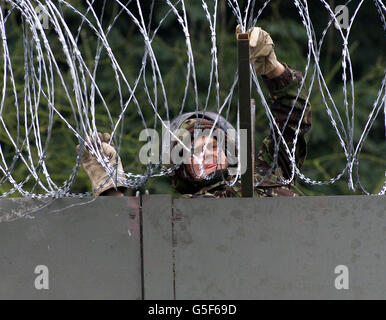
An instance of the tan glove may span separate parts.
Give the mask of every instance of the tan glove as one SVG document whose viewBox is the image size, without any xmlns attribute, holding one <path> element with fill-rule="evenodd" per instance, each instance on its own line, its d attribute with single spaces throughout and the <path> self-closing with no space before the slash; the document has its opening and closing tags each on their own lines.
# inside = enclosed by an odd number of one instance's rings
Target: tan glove
<svg viewBox="0 0 386 320">
<path fill-rule="evenodd" d="M 257 75 L 265 75 L 273 71 L 276 67 L 278 63 L 274 50 L 274 44 L 268 32 L 265 31 L 259 27 L 255 27 L 249 32 L 250 36 L 250 62 L 254 64 Z M 241 32 L 241 27 L 239 24 L 236 28 L 236 35 Z"/>
<path fill-rule="evenodd" d="M 117 187 L 124 187 L 124 185 L 115 181 L 115 173 L 113 177 L 110 177 L 103 167 L 97 160 L 95 156 L 91 154 L 87 147 L 83 151 L 81 162 L 82 166 L 87 174 L 92 184 L 93 191 L 97 197 L 98 196 L 105 191 Z M 110 140 L 110 134 L 106 133 L 102 134 L 98 132 L 98 136 L 102 144 L 103 154 L 101 155 L 108 157 L 110 163 L 113 168 L 115 167 L 117 153 L 113 145 L 107 144 Z M 117 171 L 118 169 L 117 177 L 122 179 L 126 179 L 125 178 L 121 161 L 120 157 L 118 155 Z M 76 148 L 78 153 L 80 148 L 80 147 L 79 144 Z M 95 141 L 94 145 L 98 143 L 100 147 L 99 141 Z M 87 141 L 90 142 L 90 139 Z"/>
</svg>

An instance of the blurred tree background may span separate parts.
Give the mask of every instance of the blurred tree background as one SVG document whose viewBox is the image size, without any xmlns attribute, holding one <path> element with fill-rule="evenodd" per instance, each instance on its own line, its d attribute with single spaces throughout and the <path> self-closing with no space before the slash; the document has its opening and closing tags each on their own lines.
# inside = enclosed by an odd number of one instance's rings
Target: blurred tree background
<svg viewBox="0 0 386 320">
<path fill-rule="evenodd" d="M 385 70 L 385 34 L 381 20 L 373 1 L 365 1 L 356 16 L 349 39 L 349 48 L 353 67 L 355 86 L 355 142 L 359 139 L 381 85 Z M 301 172 L 314 180 L 328 180 L 338 174 L 345 166 L 346 160 L 338 139 L 324 106 L 318 84 L 314 83 L 311 99 L 313 111 L 313 126 L 309 138 L 308 157 Z M 175 16 L 171 13 L 162 24 L 152 44 L 161 72 L 167 94 L 170 119 L 177 115 L 180 110 L 185 88 L 187 59 L 185 37 Z M 257 24 L 270 33 L 276 45 L 276 54 L 279 60 L 303 72 L 307 63 L 307 35 L 293 1 L 283 0 L 274 0 L 266 7 Z M 23 19 L 17 9 L 7 19 L 6 30 L 20 109 L 16 109 L 12 86 L 8 74 L 6 98 L 2 117 L 23 155 L 29 156 L 25 147 L 21 148 L 25 136 L 24 83 Z M 131 86 L 138 77 L 145 51 L 143 37 L 128 15 L 123 13 L 116 21 L 107 39 L 115 56 Z M 200 107 L 204 107 L 208 91 L 211 56 L 210 30 L 200 1 L 186 1 L 187 11 L 196 68 Z M 225 0 L 218 0 L 217 35 L 220 96 L 223 101 L 229 92 L 237 68 L 235 34 L 236 19 Z M 384 119 L 380 112 L 362 150 L 359 172 L 363 186 L 372 193 L 377 193 L 385 182 L 386 149 Z M 69 177 L 76 161 L 75 145 L 79 142 L 62 120 L 54 113 L 51 139 L 47 147 L 46 165 L 54 182 L 60 185 Z M 346 124 L 345 116 L 341 61 L 342 57 L 342 40 L 337 29 L 331 26 L 322 47 L 320 64 L 329 89 Z M 144 128 L 135 106 L 132 102 L 127 109 L 122 127 L 122 141 L 120 153 L 126 171 L 143 174 L 147 168 L 139 162 L 138 152 L 145 142 L 138 142 L 139 133 Z M 121 106 L 114 74 L 107 53 L 103 50 L 100 58 L 96 81 L 106 101 L 112 117 L 116 121 L 121 111 Z M 160 132 L 161 126 L 155 116 L 144 90 L 144 83 L 151 84 L 152 72 L 148 59 L 146 72 L 138 83 L 136 95 L 148 127 L 156 127 Z M 333 185 L 321 186 L 308 185 L 298 180 L 298 187 L 307 195 L 361 194 L 361 191 L 351 192 L 347 186 L 347 174 Z M 93 68 L 97 41 L 93 30 L 85 22 L 78 40 L 78 47 L 88 67 Z M 63 51 L 55 29 L 50 26 L 46 33 L 64 79 L 71 93 L 73 83 Z M 76 120 L 59 77 L 55 74 L 55 105 L 70 124 L 76 127 Z M 320 1 L 310 1 L 309 10 L 316 36 L 319 40 L 329 20 L 329 15 Z M 145 18 L 152 14 L 152 31 L 156 28 L 169 9 L 165 1 L 156 1 L 151 13 L 151 1 L 140 1 Z M 256 127 L 256 149 L 269 129 L 265 113 L 259 102 L 258 93 L 252 93 L 257 102 Z M 43 146 L 50 131 L 48 105 L 45 99 L 40 100 L 38 114 Z M 110 120 L 101 100 L 95 98 L 96 122 L 99 131 L 111 132 Z M 142 189 L 149 189 L 151 193 L 173 193 L 167 177 L 150 179 Z M 0 142 L 7 164 L 11 163 L 16 151 L 3 126 L 0 126 Z M 61 6 L 71 32 L 75 36 L 82 18 L 67 7 Z M 81 168 L 71 191 L 77 193 L 90 191 L 92 185 Z M 115 1 L 107 1 L 102 24 L 105 31 L 120 9 Z M 24 181 L 29 172 L 20 159 L 10 171 L 17 182 Z M 193 86 L 191 81 L 184 111 L 193 111 L 195 107 Z M 167 118 L 160 86 L 157 92 L 159 112 L 163 119 Z M 236 97 L 233 97 L 229 115 L 230 123 L 236 124 Z M 24 185 L 26 191 L 43 192 L 32 179 Z M 84 14 L 87 8 L 84 1 L 77 0 L 70 3 Z M 212 87 L 208 110 L 215 111 L 215 91 Z M 1 179 L 0 194 L 9 190 L 13 186 Z M 102 12 L 103 0 L 93 3 L 97 16 Z M 123 102 L 131 96 L 121 79 Z M 36 165 L 38 160 L 36 147 L 31 143 L 31 157 Z M 359 1 L 354 0 L 348 5 L 350 14 L 354 14 Z M 138 17 L 137 2 L 132 1 L 127 7 Z M 0 0 L 4 17 L 10 7 L 5 0 Z M 1 45 L 0 75 L 4 73 L 3 47 Z M 329 0 L 332 9 L 345 1 Z M 254 13 L 262 6 L 263 1 L 257 1 Z M 86 16 L 95 24 L 95 19 L 90 13 Z M 311 63 L 308 81 L 315 65 Z M 213 1 L 207 0 L 209 7 L 213 9 Z M 244 8 L 244 1 L 239 1 L 240 8 Z M 4 80 L 1 76 L 0 85 L 2 89 Z M 46 184 L 44 175 L 40 173 L 41 179 Z M 155 89 L 149 85 L 150 92 Z"/>
</svg>

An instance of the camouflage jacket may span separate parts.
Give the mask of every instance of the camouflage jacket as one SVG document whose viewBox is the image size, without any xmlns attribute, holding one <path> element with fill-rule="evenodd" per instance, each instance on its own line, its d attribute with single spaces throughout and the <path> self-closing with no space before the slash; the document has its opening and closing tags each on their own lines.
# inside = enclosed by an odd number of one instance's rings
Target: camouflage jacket
<svg viewBox="0 0 386 320">
<path fill-rule="evenodd" d="M 303 87 L 295 104 L 294 104 L 300 85 L 302 78 L 301 72 L 291 69 L 286 65 L 286 70 L 281 76 L 271 79 L 263 77 L 263 80 L 270 93 L 270 108 L 278 126 L 282 132 L 285 123 L 286 124 L 283 136 L 290 150 L 293 148 L 293 140 L 300 121 L 300 125 L 295 154 L 295 160 L 299 169 L 305 160 L 307 149 L 305 135 L 310 130 L 312 120 L 311 107 L 308 102 L 306 106 L 307 90 L 304 85 Z M 279 136 L 275 128 L 276 133 L 271 131 L 263 141 L 262 147 L 255 156 L 255 170 L 254 177 L 255 183 L 259 182 L 259 186 L 254 188 L 254 193 L 255 197 L 289 196 L 297 196 L 300 192 L 295 193 L 295 188 L 294 181 L 286 185 L 281 184 L 279 180 L 290 178 L 292 166 L 285 148 L 281 141 L 277 155 L 277 161 L 270 174 L 270 169 L 272 165 L 274 157 L 275 139 L 278 141 Z M 241 197 L 241 185 L 239 180 L 232 186 L 229 185 L 233 177 L 229 177 L 227 182 L 221 181 L 203 188 L 194 194 L 184 194 L 183 197 L 192 198 L 205 197 L 216 198 Z M 302 115 L 305 104 L 306 108 L 303 119 Z M 291 115 L 288 119 L 290 111 Z"/>
</svg>

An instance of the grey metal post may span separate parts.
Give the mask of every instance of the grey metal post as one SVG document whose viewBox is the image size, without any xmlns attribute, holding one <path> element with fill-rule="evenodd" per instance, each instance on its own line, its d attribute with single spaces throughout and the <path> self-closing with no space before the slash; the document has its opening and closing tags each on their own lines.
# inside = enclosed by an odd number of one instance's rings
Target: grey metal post
<svg viewBox="0 0 386 320">
<path fill-rule="evenodd" d="M 241 152 L 241 167 L 246 169 L 245 173 L 241 175 L 241 181 L 242 197 L 253 197 L 253 177 L 252 148 L 252 130 L 251 107 L 250 78 L 249 47 L 249 33 L 242 33 L 237 35 L 238 53 L 238 97 L 240 112 L 240 129 L 247 130 L 247 137 L 246 146 L 240 146 L 245 147 L 247 152 Z M 242 155 L 246 154 L 246 158 Z"/>
</svg>

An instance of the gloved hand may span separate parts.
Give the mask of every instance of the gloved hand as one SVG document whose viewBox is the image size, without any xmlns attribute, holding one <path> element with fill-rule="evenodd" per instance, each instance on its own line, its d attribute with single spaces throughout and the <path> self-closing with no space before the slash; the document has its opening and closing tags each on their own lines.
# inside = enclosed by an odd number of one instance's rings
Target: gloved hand
<svg viewBox="0 0 386 320">
<path fill-rule="evenodd" d="M 120 183 L 115 181 L 115 174 L 111 178 L 102 166 L 97 160 L 95 156 L 91 154 L 87 147 L 83 151 L 81 162 L 82 166 L 86 172 L 92 184 L 93 191 L 97 197 L 98 196 L 105 191 L 117 187 L 124 187 L 124 185 Z M 102 144 L 103 153 L 102 155 L 107 157 L 112 167 L 114 168 L 116 161 L 117 153 L 113 145 L 107 144 L 110 140 L 110 134 L 106 133 L 102 134 L 98 132 L 98 136 Z M 118 169 L 117 176 L 119 178 L 125 179 L 122 164 L 120 158 L 118 154 L 117 171 Z M 94 145 L 98 144 L 100 149 L 100 141 L 92 141 Z M 78 153 L 80 148 L 80 147 L 79 144 L 76 148 Z M 87 140 L 90 142 L 90 139 Z"/>
<path fill-rule="evenodd" d="M 274 44 L 268 32 L 265 31 L 259 27 L 255 27 L 249 31 L 250 37 L 250 62 L 254 64 L 257 75 L 265 75 L 273 71 L 276 67 L 278 63 L 274 50 Z M 241 31 L 241 27 L 239 24 L 236 28 L 236 37 Z"/>
</svg>

